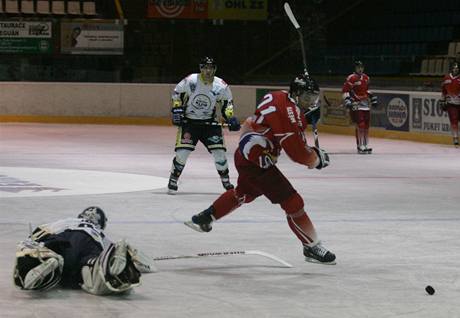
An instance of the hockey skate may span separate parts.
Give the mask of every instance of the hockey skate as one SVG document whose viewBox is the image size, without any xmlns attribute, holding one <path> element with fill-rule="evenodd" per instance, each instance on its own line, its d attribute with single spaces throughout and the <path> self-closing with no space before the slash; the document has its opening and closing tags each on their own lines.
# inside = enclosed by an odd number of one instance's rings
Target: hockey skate
<svg viewBox="0 0 460 318">
<path fill-rule="evenodd" d="M 303 253 L 305 257 L 305 261 L 309 262 L 322 264 L 329 265 L 335 265 L 336 263 L 335 261 L 336 257 L 333 253 L 329 251 L 318 242 L 316 245 L 312 246 L 308 246 L 304 245 L 303 248 Z"/>
<path fill-rule="evenodd" d="M 364 146 L 360 146 L 358 147 L 357 148 L 357 153 L 360 154 L 368 154 L 368 152 L 367 152 L 365 147 Z"/>
<path fill-rule="evenodd" d="M 122 241 L 117 242 L 113 253 L 110 257 L 109 264 L 109 270 L 110 274 L 115 276 L 120 274 L 125 268 L 127 263 L 127 258 L 128 246 L 125 240 L 120 240 Z"/>
<path fill-rule="evenodd" d="M 459 139 L 458 137 L 454 137 L 453 140 L 454 147 L 457 148 L 459 147 Z"/>
<path fill-rule="evenodd" d="M 190 221 L 185 221 L 184 224 L 189 227 L 196 231 L 201 232 L 210 232 L 212 229 L 212 222 L 215 220 L 212 215 L 212 211 L 213 211 L 212 207 L 203 211 L 198 214 L 194 215 Z"/>
<path fill-rule="evenodd" d="M 365 147 L 364 145 L 365 151 L 367 154 L 372 154 L 372 148 L 371 148 L 366 145 Z"/>
<path fill-rule="evenodd" d="M 221 176 L 221 181 L 223 186 L 226 190 L 230 190 L 235 188 L 234 187 L 232 183 L 230 183 L 229 176 L 227 175 L 223 175 L 225 176 Z"/>
<path fill-rule="evenodd" d="M 169 179 L 168 186 L 168 194 L 176 194 L 178 189 L 178 184 L 177 186 L 178 180 L 179 179 L 172 174 L 171 174 Z"/>
<path fill-rule="evenodd" d="M 59 261 L 55 258 L 50 258 L 45 261 L 39 265 L 30 270 L 27 274 L 24 279 L 24 284 L 23 289 L 35 289 L 36 286 L 40 285 L 41 281 L 45 279 L 49 275 L 55 271 L 59 266 Z"/>
</svg>

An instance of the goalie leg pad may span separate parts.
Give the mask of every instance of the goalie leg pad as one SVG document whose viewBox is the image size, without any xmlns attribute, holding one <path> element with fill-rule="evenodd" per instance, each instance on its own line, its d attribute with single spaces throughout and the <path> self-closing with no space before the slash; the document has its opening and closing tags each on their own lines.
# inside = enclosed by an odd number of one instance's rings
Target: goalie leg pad
<svg viewBox="0 0 460 318">
<path fill-rule="evenodd" d="M 90 260 L 87 265 L 82 268 L 82 276 L 83 280 L 82 289 L 89 293 L 97 295 L 103 295 L 126 292 L 139 285 L 141 273 L 136 268 L 130 255 L 127 249 L 124 249 L 125 253 L 125 266 L 119 273 L 119 266 L 114 266 L 114 262 L 118 262 L 122 256 L 120 252 L 120 248 L 123 244 L 117 243 L 117 245 L 111 244 L 103 250 L 103 252 L 95 259 Z"/>
<path fill-rule="evenodd" d="M 16 254 L 16 260 L 13 277 L 15 285 L 26 290 L 47 290 L 57 285 L 60 281 L 62 277 L 64 262 L 63 257 L 50 249 L 45 247 L 43 243 L 40 243 L 30 240 L 18 243 Z"/>
<path fill-rule="evenodd" d="M 147 255 L 138 249 L 135 248 L 130 245 L 128 245 L 128 252 L 133 262 L 136 269 L 141 273 L 153 273 L 158 271 L 155 265 L 151 256 Z"/>
</svg>

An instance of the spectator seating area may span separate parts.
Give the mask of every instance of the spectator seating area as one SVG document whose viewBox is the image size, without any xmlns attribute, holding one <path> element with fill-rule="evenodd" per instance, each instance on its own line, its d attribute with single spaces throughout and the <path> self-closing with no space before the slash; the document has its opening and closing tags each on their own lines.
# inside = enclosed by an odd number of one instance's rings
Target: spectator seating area
<svg viewBox="0 0 460 318">
<path fill-rule="evenodd" d="M 327 46 L 315 50 L 313 58 L 317 73 L 350 73 L 353 60 L 360 59 L 366 64 L 369 72 L 379 75 L 401 75 L 405 74 L 422 75 L 441 75 L 447 72 L 452 61 L 459 58 L 460 44 L 460 6 L 458 0 L 447 0 L 439 2 L 435 2 L 428 0 L 410 0 L 406 1 L 388 0 L 362 1 L 356 8 L 329 27 Z"/>
<path fill-rule="evenodd" d="M 64 15 L 89 17 L 97 15 L 96 0 L 0 0 L 0 13 L 7 16 L 12 16 L 23 15 L 28 17 L 35 15 L 39 16 L 44 15 L 57 15 L 59 16 Z"/>
</svg>

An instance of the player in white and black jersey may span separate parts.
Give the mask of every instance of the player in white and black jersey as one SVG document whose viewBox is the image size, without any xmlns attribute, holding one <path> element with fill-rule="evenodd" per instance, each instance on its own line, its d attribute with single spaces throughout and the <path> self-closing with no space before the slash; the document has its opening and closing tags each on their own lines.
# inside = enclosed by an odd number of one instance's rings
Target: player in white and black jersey
<svg viewBox="0 0 460 318">
<path fill-rule="evenodd" d="M 200 73 L 195 73 L 186 77 L 176 86 L 172 95 L 172 121 L 174 125 L 178 126 L 178 130 L 175 147 L 176 154 L 173 160 L 168 186 L 168 192 L 172 194 L 176 192 L 178 188 L 177 183 L 190 154 L 195 148 L 198 141 L 202 142 L 209 152 L 213 155 L 216 168 L 225 189 L 232 189 L 234 185 L 230 184 L 228 165 L 226 157 L 226 150 L 222 132 L 222 126 L 217 120 L 217 112 L 219 107 L 223 119 L 228 125 L 230 131 L 236 131 L 240 130 L 240 124 L 234 115 L 234 109 L 232 93 L 227 83 L 215 75 L 217 67 L 213 59 L 205 56 L 200 62 Z"/>
<path fill-rule="evenodd" d="M 141 272 L 153 272 L 154 268 L 151 260 L 133 248 L 124 240 L 114 243 L 107 239 L 103 231 L 107 223 L 107 219 L 103 210 L 94 206 L 86 209 L 75 218 L 68 218 L 38 226 L 31 234 L 28 239 L 19 243 L 17 247 L 15 264 L 13 276 L 15 285 L 25 290 L 47 290 L 59 284 L 64 287 L 71 288 L 81 288 L 91 294 L 102 295 L 125 292 L 140 284 Z"/>
</svg>

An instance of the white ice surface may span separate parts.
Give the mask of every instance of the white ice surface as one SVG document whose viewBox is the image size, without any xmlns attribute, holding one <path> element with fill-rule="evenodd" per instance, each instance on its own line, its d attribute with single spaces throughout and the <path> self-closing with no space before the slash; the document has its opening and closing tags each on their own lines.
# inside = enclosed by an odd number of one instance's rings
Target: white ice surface
<svg viewBox="0 0 460 318">
<path fill-rule="evenodd" d="M 460 150 L 449 146 L 380 139 L 370 139 L 375 153 L 368 156 L 355 154 L 354 137 L 319 133 L 321 145 L 331 153 L 331 166 L 321 171 L 307 169 L 293 163 L 284 155 L 278 164 L 305 200 L 306 206 L 324 244 L 337 255 L 337 266 L 323 266 L 304 262 L 299 243 L 288 227 L 282 210 L 263 198 L 242 207 L 215 224 L 212 233 L 196 233 L 180 223 L 210 205 L 223 190 L 210 155 L 200 146 L 190 157 L 175 196 L 165 194 L 166 188 L 122 193 L 57 196 L 9 197 L 0 190 L 0 291 L 0 317 L 233 317 L 460 317 Z M 142 276 L 142 285 L 129 295 L 105 297 L 92 296 L 80 290 L 55 290 L 45 293 L 23 292 L 13 286 L 11 277 L 16 242 L 27 237 L 29 222 L 35 225 L 75 215 L 88 205 L 98 205 L 107 212 L 109 220 L 107 232 L 114 239 L 125 238 L 152 256 L 191 254 L 202 252 L 240 250 L 261 250 L 275 255 L 294 265 L 290 270 L 259 256 L 214 257 L 156 262 L 160 272 Z M 176 130 L 172 127 L 24 124 L 0 124 L 0 166 L 109 172 L 168 178 Z M 232 181 L 237 180 L 232 155 L 237 143 L 238 133 L 226 133 Z M 425 285 L 432 285 L 437 292 L 431 297 L 424 292 Z M 51 173 L 49 183 L 56 181 Z"/>
</svg>

